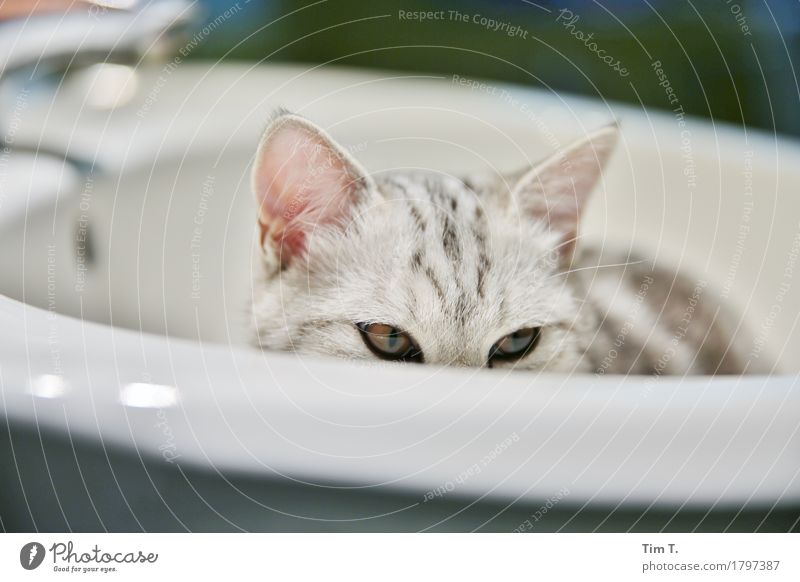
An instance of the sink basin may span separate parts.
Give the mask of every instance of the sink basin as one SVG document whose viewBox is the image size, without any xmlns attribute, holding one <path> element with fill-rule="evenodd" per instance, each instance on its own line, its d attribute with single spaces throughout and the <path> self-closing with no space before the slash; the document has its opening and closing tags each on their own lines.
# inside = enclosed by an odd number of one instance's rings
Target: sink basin
<svg viewBox="0 0 800 582">
<path fill-rule="evenodd" d="M 15 144 L 43 145 L 82 162 L 83 172 L 47 156 L 13 152 L 0 204 L 0 405 L 10 424 L 128 455 L 161 468 L 284 483 L 325 493 L 398 495 L 397 510 L 446 498 L 535 509 L 561 492 L 562 507 L 585 508 L 690 508 L 702 515 L 719 508 L 800 514 L 800 390 L 797 386 L 800 300 L 795 274 L 800 248 L 800 145 L 782 138 L 675 115 L 519 87 L 471 88 L 450 79 L 341 69 L 267 66 L 184 64 L 169 71 L 155 65 L 136 69 L 136 94 L 110 110 L 85 104 L 92 87 L 76 76 L 51 95 L 32 95 L 15 136 Z M 250 278 L 256 231 L 248 174 L 257 141 L 276 105 L 293 109 L 325 127 L 374 173 L 402 165 L 456 172 L 494 166 L 506 171 L 523 166 L 613 118 L 622 122 L 622 140 L 591 206 L 585 231 L 590 240 L 641 248 L 660 261 L 686 270 L 725 298 L 754 330 L 753 354 L 778 363 L 770 376 L 660 378 L 549 374 L 374 365 L 257 351 L 248 345 Z M 319 516 L 312 502 L 302 515 Z"/>
</svg>

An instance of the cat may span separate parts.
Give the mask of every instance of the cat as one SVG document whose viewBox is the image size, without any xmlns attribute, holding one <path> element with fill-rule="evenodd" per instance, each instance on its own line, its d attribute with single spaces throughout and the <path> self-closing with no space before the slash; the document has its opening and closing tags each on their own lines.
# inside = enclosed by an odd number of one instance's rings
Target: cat
<svg viewBox="0 0 800 582">
<path fill-rule="evenodd" d="M 257 202 L 258 248 L 254 270 L 252 312 L 254 344 L 258 347 L 356 359 L 607 374 L 736 374 L 754 370 L 744 343 L 730 331 L 732 318 L 701 282 L 656 266 L 623 254 L 617 266 L 600 265 L 598 250 L 579 248 L 578 225 L 583 210 L 619 137 L 618 125 L 604 126 L 533 166 L 510 176 L 480 174 L 459 178 L 435 172 L 395 171 L 372 176 L 322 129 L 296 114 L 280 111 L 269 125 L 257 150 L 251 181 Z"/>
</svg>

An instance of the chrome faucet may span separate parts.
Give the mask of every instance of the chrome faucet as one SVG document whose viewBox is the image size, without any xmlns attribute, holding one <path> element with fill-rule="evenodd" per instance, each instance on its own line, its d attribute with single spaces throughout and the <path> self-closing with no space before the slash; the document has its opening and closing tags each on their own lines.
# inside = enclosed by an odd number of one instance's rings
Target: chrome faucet
<svg viewBox="0 0 800 582">
<path fill-rule="evenodd" d="M 31 76 L 41 73 L 65 72 L 70 69 L 103 62 L 133 64 L 152 55 L 162 56 L 171 52 L 176 41 L 192 21 L 196 13 L 196 1 L 180 0 L 152 0 L 145 2 L 134 0 L 93 0 L 79 4 L 86 9 L 71 9 L 66 12 L 37 14 L 0 23 L 0 79 L 22 71 L 30 71 Z"/>
<path fill-rule="evenodd" d="M 65 75 L 98 64 L 121 64 L 135 66 L 146 60 L 162 59 L 172 54 L 198 13 L 196 0 L 87 0 L 79 3 L 69 2 L 70 9 L 60 12 L 49 11 L 0 21 L 0 101 L 17 99 L 21 91 L 28 92 L 39 86 L 39 81 L 59 79 Z M 44 152 L 41 144 L 34 147 L 29 144 L 13 142 L 0 130 L 0 149 L 5 151 L 47 153 L 69 161 L 80 169 L 85 165 L 58 152 Z M 0 115 L 6 116 L 13 108 L 0 107 Z M 0 126 L 6 127 L 8 119 L 2 118 Z"/>
</svg>

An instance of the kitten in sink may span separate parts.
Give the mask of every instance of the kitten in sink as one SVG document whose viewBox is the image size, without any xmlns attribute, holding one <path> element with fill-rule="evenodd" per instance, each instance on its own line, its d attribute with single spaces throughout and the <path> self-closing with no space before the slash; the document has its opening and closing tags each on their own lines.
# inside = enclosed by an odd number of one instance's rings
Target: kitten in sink
<svg viewBox="0 0 800 582">
<path fill-rule="evenodd" d="M 597 250 L 580 248 L 578 231 L 580 217 L 618 138 L 615 124 L 598 130 L 530 168 L 509 176 L 481 175 L 459 178 L 443 174 L 401 170 L 372 176 L 324 131 L 298 115 L 281 112 L 270 124 L 258 148 L 252 178 L 258 209 L 259 247 L 253 289 L 252 318 L 257 347 L 367 359 L 481 367 L 510 367 L 551 371 L 638 374 L 725 374 L 749 372 L 745 345 L 725 328 L 729 318 L 702 283 L 625 256 L 611 265 L 599 265 Z"/>
</svg>

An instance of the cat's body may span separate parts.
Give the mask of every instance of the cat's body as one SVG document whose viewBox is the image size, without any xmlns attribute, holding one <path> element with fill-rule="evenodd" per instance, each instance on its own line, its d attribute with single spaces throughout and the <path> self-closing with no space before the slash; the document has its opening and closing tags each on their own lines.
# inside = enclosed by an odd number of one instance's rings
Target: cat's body
<svg viewBox="0 0 800 582">
<path fill-rule="evenodd" d="M 694 282 L 625 256 L 618 267 L 602 266 L 591 249 L 574 252 L 579 214 L 616 140 L 617 127 L 607 127 L 528 171 L 509 178 L 476 175 L 463 179 L 441 174 L 399 171 L 371 177 L 317 127 L 298 117 L 284 114 L 270 126 L 259 150 L 254 175 L 261 230 L 261 252 L 257 259 L 252 310 L 257 345 L 264 348 L 334 355 L 356 359 L 397 359 L 458 366 L 499 366 L 569 372 L 674 374 L 697 373 L 739 373 L 747 368 L 745 349 L 724 326 L 725 317 L 702 281 Z"/>
<path fill-rule="evenodd" d="M 706 281 L 654 265 L 652 261 L 622 253 L 611 259 L 606 255 L 601 263 L 596 249 L 590 248 L 580 253 L 577 261 L 581 270 L 570 275 L 573 294 L 586 300 L 580 317 L 595 321 L 595 332 L 587 346 L 583 362 L 585 370 L 599 374 L 709 375 L 769 372 L 766 361 L 751 361 L 749 352 L 752 347 L 746 340 L 747 327 L 719 299 L 712 285 Z"/>
</svg>

